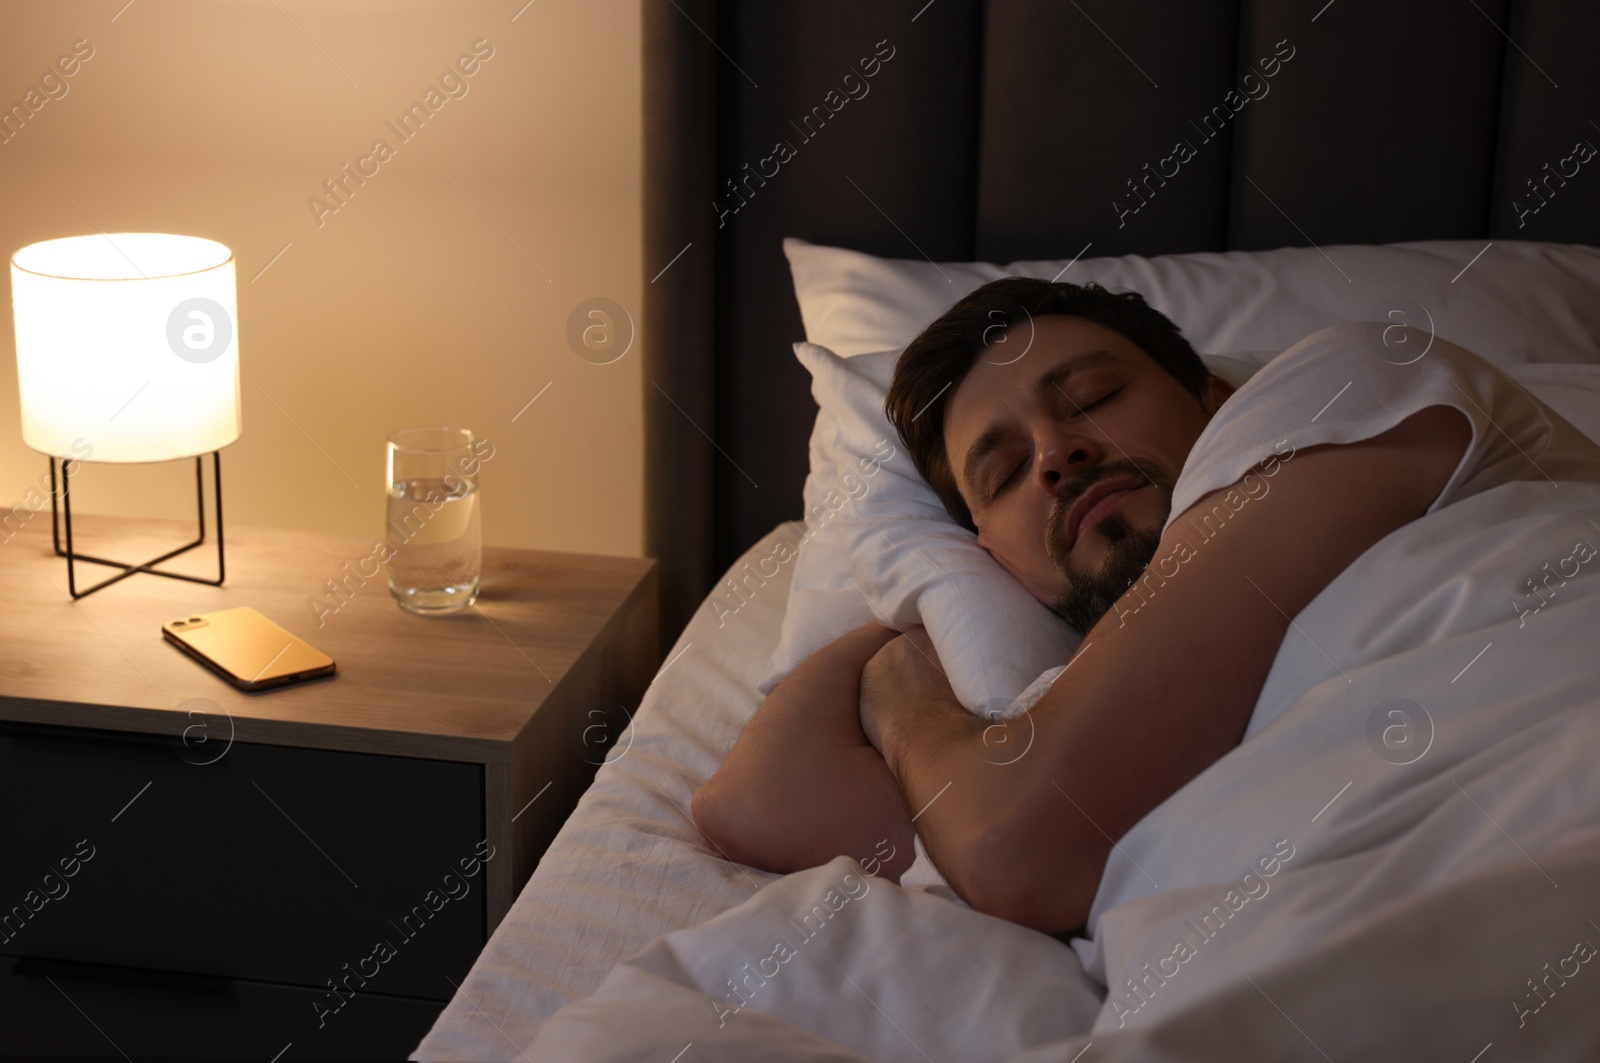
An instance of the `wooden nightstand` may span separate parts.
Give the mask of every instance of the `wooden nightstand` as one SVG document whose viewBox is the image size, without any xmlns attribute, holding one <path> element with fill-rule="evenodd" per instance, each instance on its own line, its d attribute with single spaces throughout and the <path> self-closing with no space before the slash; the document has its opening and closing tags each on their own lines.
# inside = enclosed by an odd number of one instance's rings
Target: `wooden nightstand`
<svg viewBox="0 0 1600 1063">
<path fill-rule="evenodd" d="M 625 725 L 659 663 L 655 561 L 487 547 L 481 601 L 463 615 L 426 619 L 402 612 L 369 562 L 374 540 L 228 526 L 223 588 L 138 575 L 74 603 L 65 592 L 65 562 L 52 552 L 48 511 L 0 534 L 0 810 L 0 1055 L 256 1058 L 403 1058 L 431 1026 Z M 338 675 L 278 689 L 244 694 L 162 640 L 165 620 L 249 604 L 336 659 Z M 146 557 L 186 540 L 184 524 L 85 517 L 74 525 L 76 549 L 101 556 Z M 199 549 L 182 570 L 205 576 L 216 556 Z"/>
</svg>

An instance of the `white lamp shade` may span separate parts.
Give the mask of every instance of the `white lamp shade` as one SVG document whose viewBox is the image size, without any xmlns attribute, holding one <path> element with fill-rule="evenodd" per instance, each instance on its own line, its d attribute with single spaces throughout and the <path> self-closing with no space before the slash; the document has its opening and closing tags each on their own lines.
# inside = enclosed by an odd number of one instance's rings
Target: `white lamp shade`
<svg viewBox="0 0 1600 1063">
<path fill-rule="evenodd" d="M 12 255 L 11 274 L 23 439 L 30 448 L 55 457 L 121 463 L 161 461 L 207 453 L 236 441 L 241 431 L 235 273 L 232 252 L 224 245 L 204 238 L 152 233 L 119 233 L 63 238 L 31 244 Z"/>
</svg>

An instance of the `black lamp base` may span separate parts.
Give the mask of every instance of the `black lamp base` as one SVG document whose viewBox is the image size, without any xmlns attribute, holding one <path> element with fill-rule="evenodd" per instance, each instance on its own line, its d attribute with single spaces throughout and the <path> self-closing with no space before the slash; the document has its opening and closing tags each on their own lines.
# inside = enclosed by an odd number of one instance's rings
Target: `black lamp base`
<svg viewBox="0 0 1600 1063">
<path fill-rule="evenodd" d="M 69 593 L 75 600 L 138 573 L 144 573 L 220 587 L 224 578 L 223 528 L 220 477 L 220 452 L 212 451 L 218 575 L 213 579 L 160 570 L 152 567 L 204 544 L 207 538 L 203 482 L 203 454 L 195 457 L 198 533 L 194 541 L 145 562 L 135 564 L 74 552 L 70 506 L 69 471 L 70 461 L 63 459 L 61 465 L 60 509 L 65 518 L 57 515 L 56 458 L 49 457 L 51 485 L 52 530 L 55 553 L 67 559 Z M 120 573 L 79 591 L 76 584 L 75 562 L 87 562 L 122 569 Z M 62 545 L 62 523 L 65 527 L 65 550 Z"/>
</svg>

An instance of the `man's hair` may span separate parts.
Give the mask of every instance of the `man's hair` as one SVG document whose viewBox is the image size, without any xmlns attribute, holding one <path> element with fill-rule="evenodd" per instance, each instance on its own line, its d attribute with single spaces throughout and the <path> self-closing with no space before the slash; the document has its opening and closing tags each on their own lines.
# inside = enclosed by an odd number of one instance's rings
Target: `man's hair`
<svg viewBox="0 0 1600 1063">
<path fill-rule="evenodd" d="M 1199 400 L 1209 371 L 1177 325 L 1133 291 L 1111 292 L 1093 282 L 1084 285 L 1010 276 L 985 284 L 942 313 L 909 344 L 897 363 L 884 407 L 920 474 L 935 491 L 952 517 L 971 531 L 977 529 L 958 487 L 944 440 L 944 415 L 949 398 L 979 356 L 988 350 L 1000 361 L 1013 356 L 997 345 L 1010 329 L 1047 314 L 1080 318 L 1120 334 L 1149 356 Z"/>
</svg>

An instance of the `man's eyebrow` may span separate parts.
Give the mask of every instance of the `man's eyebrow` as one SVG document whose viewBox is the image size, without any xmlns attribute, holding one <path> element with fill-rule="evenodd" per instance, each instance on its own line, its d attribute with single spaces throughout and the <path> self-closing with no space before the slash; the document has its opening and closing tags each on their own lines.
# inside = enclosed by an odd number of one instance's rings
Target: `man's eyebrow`
<svg viewBox="0 0 1600 1063">
<path fill-rule="evenodd" d="M 1081 353 L 1068 357 L 1046 372 L 1035 382 L 1034 391 L 1036 398 L 1045 399 L 1074 373 L 1109 364 L 1120 364 L 1121 358 L 1109 350 L 1100 349 Z M 970 489 L 975 483 L 976 476 L 984 463 L 1005 440 L 1010 431 L 1007 425 L 997 421 L 987 426 L 970 447 L 963 464 L 963 475 Z"/>
</svg>

